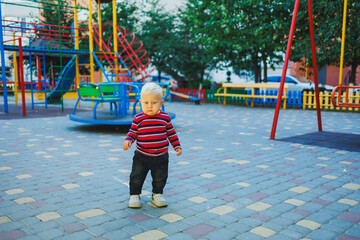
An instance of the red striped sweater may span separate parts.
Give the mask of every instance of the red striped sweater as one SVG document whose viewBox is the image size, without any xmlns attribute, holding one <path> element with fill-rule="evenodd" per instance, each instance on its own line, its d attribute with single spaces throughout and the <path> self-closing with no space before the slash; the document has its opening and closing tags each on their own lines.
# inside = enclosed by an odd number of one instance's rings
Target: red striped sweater
<svg viewBox="0 0 360 240">
<path fill-rule="evenodd" d="M 159 113 L 153 116 L 149 116 L 142 112 L 135 115 L 130 129 L 125 140 L 131 141 L 132 143 L 137 139 L 137 151 L 145 155 L 150 156 L 159 156 L 165 154 L 168 150 L 169 145 L 169 141 L 175 149 L 181 148 L 180 143 L 175 130 L 172 125 L 171 120 L 168 114 L 162 111 L 159 112 Z"/>
</svg>

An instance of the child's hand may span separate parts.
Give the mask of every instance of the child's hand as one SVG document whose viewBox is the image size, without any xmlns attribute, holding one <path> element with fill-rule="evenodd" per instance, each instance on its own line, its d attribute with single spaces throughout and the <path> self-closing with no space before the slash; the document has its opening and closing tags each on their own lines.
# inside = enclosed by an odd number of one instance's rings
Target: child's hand
<svg viewBox="0 0 360 240">
<path fill-rule="evenodd" d="M 131 141 L 127 140 L 125 142 L 124 140 L 123 146 L 123 150 L 125 150 L 125 151 L 129 149 L 131 146 L 132 145 Z"/>
<path fill-rule="evenodd" d="M 176 153 L 177 151 L 177 156 L 180 156 L 182 153 L 182 149 L 180 148 L 175 149 Z"/>
</svg>

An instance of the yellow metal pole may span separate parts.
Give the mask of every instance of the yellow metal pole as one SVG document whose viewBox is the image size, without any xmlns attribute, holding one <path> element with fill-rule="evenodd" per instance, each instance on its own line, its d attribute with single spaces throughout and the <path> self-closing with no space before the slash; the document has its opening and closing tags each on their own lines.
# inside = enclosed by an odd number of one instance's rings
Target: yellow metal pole
<svg viewBox="0 0 360 240">
<path fill-rule="evenodd" d="M 90 57 L 90 72 L 91 82 L 94 83 L 94 59 L 92 53 L 94 48 L 93 44 L 93 40 L 92 23 L 92 2 L 93 1 L 89 0 L 89 41 Z"/>
<path fill-rule="evenodd" d="M 75 50 L 79 50 L 79 38 L 78 21 L 78 15 L 77 4 L 77 0 L 74 0 L 74 13 L 75 31 Z M 79 57 L 77 53 L 76 55 L 76 71 L 75 90 L 79 83 Z"/>
<path fill-rule="evenodd" d="M 117 64 L 117 54 L 118 50 L 117 33 L 117 27 L 116 29 L 117 23 L 117 19 L 116 4 L 116 0 L 114 0 L 112 1 L 113 15 L 113 37 L 114 49 L 115 65 Z M 119 81 L 120 81 L 118 74 L 118 70 L 116 69 L 115 68 L 115 73 Z"/>
<path fill-rule="evenodd" d="M 347 5 L 347 0 L 344 0 L 343 18 L 342 32 L 341 47 L 340 65 L 339 76 L 339 85 L 342 85 L 343 66 L 344 51 L 345 37 L 346 23 Z"/>
<path fill-rule="evenodd" d="M 16 51 L 14 51 L 13 54 L 14 73 L 14 89 L 15 101 L 15 105 L 18 106 L 18 73 L 17 58 Z M 13 43 L 15 46 L 16 42 L 15 37 L 15 33 L 13 33 Z"/>
<path fill-rule="evenodd" d="M 77 4 L 77 0 L 74 0 L 74 13 L 75 31 L 75 50 L 79 50 L 79 38 L 78 21 L 78 15 Z M 79 56 L 80 55 L 76 54 L 76 70 L 75 83 L 75 87 L 74 88 L 76 92 L 77 90 L 77 86 L 79 86 L 80 82 L 79 64 Z M 80 102 L 79 100 L 78 107 L 80 107 Z"/>
<path fill-rule="evenodd" d="M 102 46 L 103 42 L 102 37 L 102 19 L 101 8 L 100 1 L 98 1 L 98 8 L 99 24 L 98 22 L 99 26 L 99 46 L 101 52 L 102 50 Z M 102 71 L 98 71 L 100 72 L 100 82 L 104 81 L 103 80 L 102 75 L 103 74 Z"/>
</svg>

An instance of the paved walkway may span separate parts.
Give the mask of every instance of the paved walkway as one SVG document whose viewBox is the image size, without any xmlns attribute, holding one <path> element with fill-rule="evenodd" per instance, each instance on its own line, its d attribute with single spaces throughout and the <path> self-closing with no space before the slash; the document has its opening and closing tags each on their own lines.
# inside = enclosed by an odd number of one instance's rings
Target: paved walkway
<svg viewBox="0 0 360 240">
<path fill-rule="evenodd" d="M 281 110 L 275 141 L 269 139 L 274 109 L 187 103 L 167 103 L 167 111 L 176 113 L 177 117 L 173 122 L 183 146 L 183 155 L 176 157 L 174 150 L 170 152 L 170 173 L 165 195 L 169 203 L 167 208 L 157 209 L 150 205 L 151 177 L 145 183 L 142 200 L 143 207 L 137 210 L 128 208 L 128 179 L 134 149 L 124 152 L 121 147 L 128 127 L 92 126 L 72 122 L 65 116 L 18 119 L 0 119 L 0 239 L 6 240 L 15 239 L 142 239 L 146 240 L 159 239 L 206 239 L 223 240 L 228 239 L 255 240 L 262 239 L 285 240 L 303 239 L 322 240 L 360 240 L 360 113 L 322 112 L 324 133 L 317 133 L 316 111 Z"/>
</svg>

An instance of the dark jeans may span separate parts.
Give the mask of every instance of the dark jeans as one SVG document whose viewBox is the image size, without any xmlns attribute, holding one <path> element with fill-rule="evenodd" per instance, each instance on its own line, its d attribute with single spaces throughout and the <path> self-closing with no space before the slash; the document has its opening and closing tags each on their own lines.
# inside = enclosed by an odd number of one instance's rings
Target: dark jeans
<svg viewBox="0 0 360 240">
<path fill-rule="evenodd" d="M 151 157 L 144 155 L 137 151 L 136 150 L 133 158 L 132 171 L 130 175 L 130 195 L 137 195 L 141 194 L 142 187 L 147 175 L 150 170 L 153 181 L 152 182 L 152 188 L 153 186 L 152 192 L 158 194 L 162 194 L 168 177 L 168 169 L 169 157 L 168 153 L 161 156 L 155 157 Z"/>
</svg>

